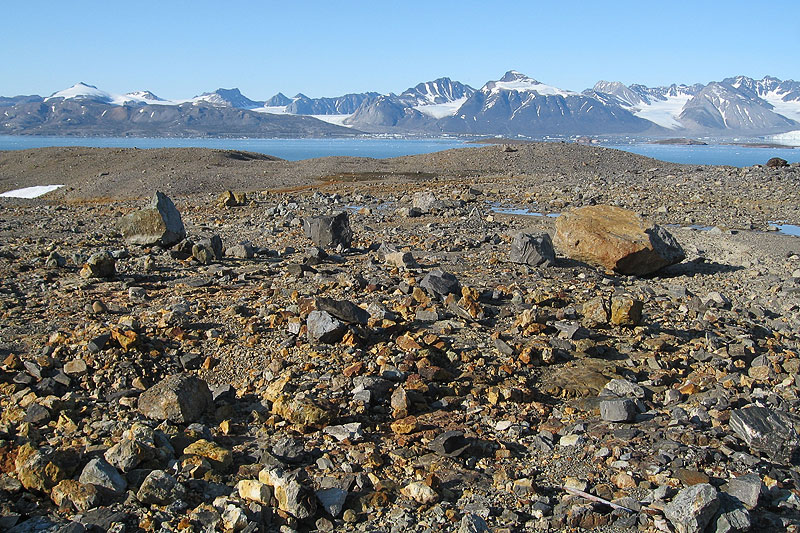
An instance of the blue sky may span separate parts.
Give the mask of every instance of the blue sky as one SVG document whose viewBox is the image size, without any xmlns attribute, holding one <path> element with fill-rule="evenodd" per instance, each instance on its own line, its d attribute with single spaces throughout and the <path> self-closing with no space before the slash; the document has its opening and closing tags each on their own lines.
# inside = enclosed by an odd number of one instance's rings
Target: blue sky
<svg viewBox="0 0 800 533">
<path fill-rule="evenodd" d="M 4 24 L 0 56 L 0 95 L 33 94 L 48 95 L 82 80 L 112 93 L 148 89 L 165 98 L 186 98 L 221 87 L 238 87 L 252 99 L 265 99 L 280 91 L 290 96 L 300 92 L 315 97 L 366 91 L 399 92 L 421 81 L 447 76 L 477 87 L 513 68 L 546 83 L 578 92 L 603 79 L 650 85 L 712 81 L 739 74 L 757 77 L 769 75 L 800 80 L 800 1 L 701 1 L 632 2 L 446 1 L 417 2 L 345 1 L 270 2 L 222 1 L 101 2 L 74 0 L 70 2 L 14 1 L 14 6 L 4 5 Z"/>
</svg>

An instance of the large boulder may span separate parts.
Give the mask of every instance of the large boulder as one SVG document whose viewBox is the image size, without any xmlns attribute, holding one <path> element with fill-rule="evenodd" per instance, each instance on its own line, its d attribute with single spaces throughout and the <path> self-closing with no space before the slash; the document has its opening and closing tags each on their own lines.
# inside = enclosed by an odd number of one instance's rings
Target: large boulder
<svg viewBox="0 0 800 533">
<path fill-rule="evenodd" d="M 347 249 L 351 246 L 353 234 L 350 227 L 348 214 L 345 212 L 341 212 L 335 215 L 328 215 L 308 217 L 303 220 L 304 231 L 306 236 L 316 245 L 323 248 L 342 246 Z"/>
<path fill-rule="evenodd" d="M 167 420 L 174 423 L 190 423 L 196 421 L 209 409 L 213 406 L 213 397 L 206 383 L 198 377 L 188 374 L 175 374 L 167 377 L 140 395 L 138 402 L 139 411 L 147 417 L 156 420 Z"/>
<path fill-rule="evenodd" d="M 128 243 L 147 246 L 158 245 L 166 247 L 172 246 L 186 237 L 186 232 L 179 212 L 170 198 L 160 192 L 156 192 L 147 208 L 131 213 L 122 217 L 119 223 L 119 228 Z"/>
<path fill-rule="evenodd" d="M 554 245 L 563 253 L 570 258 L 610 269 L 625 275 L 645 275 L 653 273 L 666 266 L 680 262 L 685 258 L 685 253 L 673 236 L 663 228 L 648 222 L 632 211 L 614 206 L 599 205 L 579 208 L 563 214 L 557 218 Z"/>
</svg>

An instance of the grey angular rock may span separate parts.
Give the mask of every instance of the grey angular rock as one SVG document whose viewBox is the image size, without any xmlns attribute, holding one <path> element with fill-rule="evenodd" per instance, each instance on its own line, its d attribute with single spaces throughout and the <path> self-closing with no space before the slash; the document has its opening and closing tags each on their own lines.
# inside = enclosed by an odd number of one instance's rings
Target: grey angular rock
<svg viewBox="0 0 800 533">
<path fill-rule="evenodd" d="M 800 447 L 800 438 L 794 428 L 792 420 L 789 414 L 783 411 L 757 406 L 750 406 L 732 411 L 729 423 L 731 430 L 747 444 L 751 449 L 763 452 L 772 460 L 786 463 L 791 462 Z"/>
<path fill-rule="evenodd" d="M 141 413 L 149 418 L 157 420 L 168 420 L 175 423 L 189 423 L 197 420 L 209 409 L 213 407 L 213 398 L 207 384 L 202 380 L 195 376 L 187 374 L 172 374 L 141 394 L 138 401 L 138 407 Z"/>
<path fill-rule="evenodd" d="M 764 486 L 759 474 L 755 473 L 749 473 L 730 480 L 723 489 L 726 493 L 742 502 L 746 508 L 751 509 L 755 508 L 758 504 L 759 499 Z"/>
<path fill-rule="evenodd" d="M 515 235 L 511 245 L 511 249 L 509 259 L 512 263 L 525 264 L 530 266 L 551 265 L 555 262 L 555 253 L 550 235 L 546 233 L 534 234 L 520 232 Z"/>
<path fill-rule="evenodd" d="M 130 439 L 125 439 L 120 442 L 115 444 L 104 453 L 104 457 L 108 463 L 123 472 L 129 472 L 141 463 L 148 460 L 152 459 L 156 453 L 154 449 L 138 441 Z"/>
<path fill-rule="evenodd" d="M 433 192 L 429 191 L 421 191 L 415 193 L 413 197 L 413 207 L 418 209 L 423 213 L 428 213 L 435 209 L 441 209 L 443 205 L 443 202 L 439 200 Z"/>
<path fill-rule="evenodd" d="M 431 295 L 444 297 L 452 293 L 454 294 L 458 292 L 460 285 L 457 278 L 452 274 L 439 269 L 434 269 L 426 275 L 420 283 L 420 287 L 428 291 Z"/>
<path fill-rule="evenodd" d="M 315 491 L 316 496 L 323 508 L 333 517 L 338 517 L 342 513 L 348 493 L 347 491 L 337 487 L 332 487 Z"/>
<path fill-rule="evenodd" d="M 155 192 L 149 207 L 124 216 L 119 220 L 119 228 L 127 242 L 146 246 L 157 245 L 169 247 L 185 238 L 186 232 L 179 212 L 170 198 L 160 192 Z"/>
<path fill-rule="evenodd" d="M 744 533 L 751 530 L 751 521 L 750 514 L 740 501 L 724 493 L 720 494 L 721 501 L 720 506 L 717 512 L 707 530 L 716 533 Z"/>
<path fill-rule="evenodd" d="M 370 317 L 369 313 L 365 310 L 353 303 L 345 300 L 337 300 L 329 298 L 316 298 L 316 305 L 317 309 L 328 313 L 334 317 L 348 323 L 361 324 L 366 325 Z"/>
<path fill-rule="evenodd" d="M 185 496 L 185 488 L 178 482 L 176 478 L 162 470 L 154 470 L 147 475 L 136 494 L 138 500 L 144 504 L 149 505 L 163 505 L 171 503 Z"/>
<path fill-rule="evenodd" d="M 488 533 L 490 530 L 487 523 L 483 518 L 476 514 L 470 513 L 466 513 L 462 518 L 459 526 L 458 533 Z"/>
<path fill-rule="evenodd" d="M 350 440 L 352 442 L 362 439 L 364 435 L 363 432 L 362 425 L 359 421 L 346 424 L 331 426 L 326 426 L 323 430 L 324 433 L 333 437 L 338 441 Z"/>
<path fill-rule="evenodd" d="M 80 475 L 79 481 L 84 484 L 91 484 L 103 489 L 117 496 L 123 494 L 127 487 L 127 483 L 117 470 L 102 458 L 94 458 L 85 466 Z"/>
<path fill-rule="evenodd" d="M 612 422 L 629 422 L 635 419 L 637 411 L 636 404 L 632 399 L 626 398 L 615 398 L 611 399 L 600 401 L 601 420 Z"/>
<path fill-rule="evenodd" d="M 345 324 L 332 316 L 329 312 L 316 310 L 308 314 L 306 325 L 308 338 L 310 342 L 320 342 L 328 344 L 338 342 L 343 336 L 347 328 Z"/>
<path fill-rule="evenodd" d="M 349 222 L 349 217 L 346 212 L 342 212 L 335 215 L 327 215 L 310 217 L 303 219 L 303 225 L 305 234 L 314 244 L 323 248 L 341 246 L 347 248 L 351 247 L 353 234 Z"/>
<path fill-rule="evenodd" d="M 253 258 L 255 254 L 255 250 L 250 242 L 247 242 L 235 245 L 226 249 L 225 254 L 230 257 L 233 257 L 239 259 L 249 259 Z"/>
<path fill-rule="evenodd" d="M 716 489 L 708 483 L 701 483 L 686 488 L 680 491 L 664 509 L 665 516 L 673 526 L 677 533 L 702 533 L 709 524 L 720 506 L 720 496 Z"/>
</svg>

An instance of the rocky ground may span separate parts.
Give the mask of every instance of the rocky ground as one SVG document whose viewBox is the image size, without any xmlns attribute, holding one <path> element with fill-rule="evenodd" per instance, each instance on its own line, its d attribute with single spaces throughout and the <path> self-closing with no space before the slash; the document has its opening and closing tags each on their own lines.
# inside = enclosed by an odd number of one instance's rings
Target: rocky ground
<svg viewBox="0 0 800 533">
<path fill-rule="evenodd" d="M 611 150 L 573 145 L 538 144 L 512 147 L 491 146 L 387 160 L 336 158 L 291 163 L 246 154 L 206 150 L 112 150 L 61 148 L 0 154 L 1 189 L 63 182 L 67 187 L 37 200 L 0 199 L 0 403 L 0 528 L 15 531 L 564 531 L 796 531 L 800 525 L 798 330 L 800 326 L 800 240 L 765 230 L 773 220 L 798 224 L 798 165 L 775 169 L 673 165 Z M 531 266 L 509 262 L 512 238 L 518 231 L 554 233 L 552 217 L 506 215 L 499 206 L 551 213 L 593 203 L 630 207 L 668 228 L 686 251 L 686 260 L 647 277 L 624 276 L 557 255 L 554 264 Z M 128 244 L 118 229 L 121 217 L 143 207 L 157 188 L 172 196 L 186 226 L 187 239 L 169 248 Z M 347 211 L 353 243 L 320 251 L 304 234 L 303 218 Z M 216 197 L 223 190 L 247 191 L 247 200 L 222 207 Z M 225 254 L 215 254 L 216 235 Z"/>
</svg>

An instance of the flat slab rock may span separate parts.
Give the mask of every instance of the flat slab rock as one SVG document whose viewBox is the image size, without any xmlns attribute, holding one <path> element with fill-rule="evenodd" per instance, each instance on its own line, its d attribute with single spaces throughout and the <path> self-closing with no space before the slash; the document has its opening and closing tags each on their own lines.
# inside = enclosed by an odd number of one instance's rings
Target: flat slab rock
<svg viewBox="0 0 800 533">
<path fill-rule="evenodd" d="M 556 219 L 556 230 L 554 244 L 557 249 L 572 259 L 607 268 L 626 275 L 645 275 L 653 273 L 666 266 L 680 262 L 686 257 L 683 249 L 669 232 L 659 226 L 650 223 L 632 211 L 614 206 L 599 205 L 580 208 L 564 213 Z"/>
</svg>

